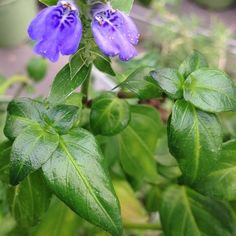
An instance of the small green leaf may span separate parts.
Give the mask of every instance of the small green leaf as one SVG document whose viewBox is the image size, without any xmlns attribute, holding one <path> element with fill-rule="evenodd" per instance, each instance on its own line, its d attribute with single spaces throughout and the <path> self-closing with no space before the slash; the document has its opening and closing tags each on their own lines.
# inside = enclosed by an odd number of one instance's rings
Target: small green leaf
<svg viewBox="0 0 236 236">
<path fill-rule="evenodd" d="M 218 159 L 217 158 L 215 165 L 211 169 L 208 174 L 201 179 L 196 185 L 196 189 L 206 195 L 217 198 L 223 199 L 229 201 L 236 200 L 236 191 L 235 187 L 236 179 L 236 140 L 232 140 L 224 144 L 221 152 Z"/>
<path fill-rule="evenodd" d="M 150 72 L 154 70 L 153 69 L 148 67 L 140 67 L 128 76 L 126 80 L 122 82 L 119 86 L 123 88 L 128 89 L 132 92 L 136 94 L 140 99 L 146 99 L 157 98 L 161 96 L 162 91 L 157 83 L 150 74 Z"/>
<path fill-rule="evenodd" d="M 28 64 L 27 65 L 27 72 L 28 74 L 31 79 L 37 82 L 41 81 L 45 76 L 47 72 L 48 66 L 46 59 L 42 58 L 32 58 Z"/>
<path fill-rule="evenodd" d="M 8 198 L 11 207 L 11 211 L 15 219 L 21 227 L 28 227 L 36 225 L 41 219 L 43 215 L 49 206 L 51 193 L 48 189 L 40 171 L 34 173 L 29 176 L 22 182 L 16 187 L 11 187 L 9 191 Z"/>
<path fill-rule="evenodd" d="M 152 187 L 147 193 L 145 197 L 145 206 L 149 213 L 150 212 L 155 212 L 160 211 L 161 199 L 162 194 L 160 189 L 156 186 L 154 187 Z"/>
<path fill-rule="evenodd" d="M 73 210 L 79 215 L 92 223 L 117 236 L 121 235 L 122 229 L 119 204 L 106 169 L 103 157 L 101 155 L 94 137 L 87 131 L 83 129 L 77 128 L 71 130 L 69 133 L 60 137 L 60 145 L 47 163 L 43 165 L 43 171 L 49 186 L 54 193 Z"/>
<path fill-rule="evenodd" d="M 166 236 L 204 236 L 234 236 L 233 219 L 232 213 L 227 205 L 221 202 L 213 200 L 198 193 L 193 190 L 183 186 L 170 186 L 165 192 L 162 199 L 163 199 L 160 212 L 161 220 L 164 232 Z"/>
<path fill-rule="evenodd" d="M 81 93 L 75 92 L 71 94 L 70 94 L 67 98 L 65 102 L 66 105 L 69 105 L 76 106 L 81 109 L 83 105 L 82 100 L 83 102 L 83 96 L 85 96 Z"/>
<path fill-rule="evenodd" d="M 90 117 L 90 124 L 92 129 L 95 134 L 99 134 L 107 136 L 112 135 L 114 135 L 120 132 L 128 125 L 130 118 L 130 111 L 128 103 L 124 100 L 121 100 L 111 93 L 107 93 L 102 95 L 93 101 Z"/>
<path fill-rule="evenodd" d="M 158 138 L 161 138 L 163 126 L 158 112 L 154 108 L 146 106 L 140 106 L 131 106 L 131 119 L 129 125 L 119 134 L 115 137 L 117 141 L 116 142 L 119 147 L 118 152 L 114 154 L 119 158 L 124 169 L 128 174 L 140 180 L 143 179 L 154 182 L 158 181 L 158 177 L 156 167 L 156 163 L 154 158 L 154 154 L 157 143 Z"/>
<path fill-rule="evenodd" d="M 117 10 L 115 9 L 117 9 L 126 13 L 129 14 L 132 8 L 134 0 L 111 0 L 111 2 L 113 9 Z"/>
<path fill-rule="evenodd" d="M 41 2 L 46 5 L 50 6 L 55 5 L 57 5 L 58 0 L 38 0 Z"/>
<path fill-rule="evenodd" d="M 0 177 L 0 181 L 2 181 L 8 183 L 9 181 L 9 168 L 10 156 L 12 144 L 12 142 L 8 141 L 6 141 L 0 144 Z"/>
<path fill-rule="evenodd" d="M 14 139 L 15 138 L 26 128 L 33 125 L 33 126 L 37 124 L 42 122 L 44 114 L 45 114 L 45 108 L 43 104 L 43 103 L 27 98 L 18 98 L 9 103 L 8 108 L 8 114 L 4 130 L 5 135 L 10 139 Z"/>
<path fill-rule="evenodd" d="M 96 56 L 95 60 L 93 62 L 96 68 L 102 72 L 107 73 L 109 75 L 114 76 L 116 75 L 114 71 L 111 66 L 111 61 L 109 57 L 105 56 L 97 50 L 94 49 L 89 51 L 94 55 L 95 56 Z"/>
<path fill-rule="evenodd" d="M 191 102 L 195 106 L 203 110 L 211 112 L 236 111 L 236 88 L 232 81 L 226 76 L 226 74 L 218 70 L 208 69 L 200 69 L 192 73 L 191 73 L 185 82 L 184 87 L 184 100 Z"/>
<path fill-rule="evenodd" d="M 222 136 L 222 131 L 221 127 L 217 118 L 214 114 L 204 112 L 195 108 L 193 105 L 182 100 L 178 100 L 175 104 L 173 108 L 172 114 L 169 121 L 168 128 L 168 137 L 169 147 L 171 154 L 176 158 L 178 162 L 183 175 L 184 180 L 189 184 L 193 183 L 206 174 L 212 166 L 216 160 L 221 149 L 223 139 Z"/>
<path fill-rule="evenodd" d="M 47 116 L 48 120 L 47 121 L 52 127 L 56 129 L 58 133 L 64 133 L 66 132 L 74 126 L 78 120 L 79 112 L 79 110 L 77 106 L 67 105 L 57 105 L 49 109 Z"/>
<path fill-rule="evenodd" d="M 56 76 L 53 82 L 49 97 L 49 102 L 50 102 L 54 104 L 59 104 L 63 103 L 68 96 L 85 81 L 85 80 L 89 78 L 92 66 L 91 64 L 87 65 L 85 61 L 80 57 L 80 54 L 76 53 L 71 59 L 70 64 L 65 65 L 62 69 Z"/>
<path fill-rule="evenodd" d="M 54 198 L 48 210 L 44 216 L 42 221 L 40 223 L 33 231 L 33 236 L 75 236 L 77 232 L 79 227 L 81 227 L 80 224 L 81 219 L 69 208 L 62 202 Z"/>
<path fill-rule="evenodd" d="M 28 128 L 23 131 L 15 140 L 12 147 L 10 166 L 10 182 L 13 186 L 17 184 L 24 179 L 27 175 L 36 170 L 40 168 L 50 157 L 57 147 L 59 142 L 59 138 L 57 134 L 48 133 L 42 129 L 39 125 L 35 125 Z"/>
<path fill-rule="evenodd" d="M 179 68 L 179 72 L 185 79 L 193 72 L 201 68 L 207 68 L 208 66 L 208 64 L 204 56 L 200 53 L 196 51 L 194 53 L 186 58 L 180 66 Z"/>
<path fill-rule="evenodd" d="M 179 74 L 177 70 L 169 68 L 164 68 L 166 69 L 160 69 L 151 72 L 152 77 L 155 79 L 161 88 L 170 98 L 174 99 L 178 99 L 182 98 L 183 94 L 183 93 L 182 89 L 184 80 L 182 76 Z"/>
</svg>

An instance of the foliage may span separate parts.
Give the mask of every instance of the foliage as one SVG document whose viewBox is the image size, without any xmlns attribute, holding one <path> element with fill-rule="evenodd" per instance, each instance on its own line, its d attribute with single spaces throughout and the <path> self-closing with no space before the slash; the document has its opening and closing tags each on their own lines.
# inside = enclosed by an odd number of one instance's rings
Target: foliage
<svg viewBox="0 0 236 236">
<path fill-rule="evenodd" d="M 235 184 L 236 180 L 236 150 L 235 129 L 226 129 L 229 119 L 225 116 L 234 117 L 236 109 L 236 87 L 230 78 L 220 70 L 209 67 L 207 60 L 200 52 L 195 51 L 181 62 L 178 67 L 161 68 L 153 64 L 146 63 L 144 58 L 133 62 L 132 68 L 120 73 L 114 69 L 110 59 L 100 52 L 89 34 L 85 35 L 77 52 L 71 56 L 69 61 L 58 73 L 52 83 L 50 94 L 47 98 L 30 99 L 16 96 L 8 103 L 6 120 L 3 125 L 5 138 L 0 147 L 0 235 L 60 235 L 145 235 L 152 230 L 154 235 L 162 234 L 168 236 L 197 236 L 201 235 L 212 236 L 232 236 L 236 234 L 235 209 L 234 202 L 236 198 Z M 94 91 L 91 73 L 93 66 L 117 82 L 116 89 L 99 93 Z M 37 81 L 44 77 L 46 68 L 44 59 L 39 58 L 28 64 L 28 74 Z M 111 1 L 118 8 L 127 12 L 134 1 Z M 81 10 L 84 16 L 92 2 L 80 1 Z M 4 78 L 0 86 L 4 94 L 9 86 Z M 89 19 L 83 17 L 84 31 L 89 31 Z M 28 78 L 17 77 L 16 81 L 28 81 Z M 56 1 L 41 1 L 52 6 Z"/>
</svg>

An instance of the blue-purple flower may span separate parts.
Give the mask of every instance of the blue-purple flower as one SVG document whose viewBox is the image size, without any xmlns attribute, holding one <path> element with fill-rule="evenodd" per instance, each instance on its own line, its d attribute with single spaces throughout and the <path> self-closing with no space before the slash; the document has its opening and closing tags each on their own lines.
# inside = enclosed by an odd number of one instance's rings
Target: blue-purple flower
<svg viewBox="0 0 236 236">
<path fill-rule="evenodd" d="M 137 51 L 134 46 L 138 44 L 140 34 L 139 33 L 136 26 L 130 17 L 122 12 L 121 11 L 112 9 L 109 4 L 95 4 L 92 9 L 91 12 L 93 18 L 92 23 L 92 30 L 94 38 L 96 43 L 104 54 L 111 57 L 119 55 L 119 58 L 124 61 L 128 61 L 137 55 Z"/>
<path fill-rule="evenodd" d="M 28 29 L 28 33 L 31 39 L 38 41 L 34 48 L 35 52 L 47 58 L 53 62 L 57 61 L 60 53 L 63 55 L 67 55 L 74 54 L 77 50 L 79 46 L 82 34 L 82 26 L 81 22 L 79 18 L 79 13 L 72 0 L 64 1 L 60 0 L 56 6 L 47 7 L 47 8 L 41 11 L 31 23 Z"/>
</svg>

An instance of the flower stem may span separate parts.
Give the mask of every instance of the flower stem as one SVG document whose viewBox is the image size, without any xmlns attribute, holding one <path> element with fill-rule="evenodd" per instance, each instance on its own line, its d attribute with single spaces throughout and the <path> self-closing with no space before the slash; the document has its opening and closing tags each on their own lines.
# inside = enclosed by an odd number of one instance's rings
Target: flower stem
<svg viewBox="0 0 236 236">
<path fill-rule="evenodd" d="M 161 226 L 159 225 L 161 224 L 147 224 L 149 223 L 144 224 L 128 223 L 124 223 L 124 228 L 129 229 L 147 230 L 162 230 Z"/>
</svg>

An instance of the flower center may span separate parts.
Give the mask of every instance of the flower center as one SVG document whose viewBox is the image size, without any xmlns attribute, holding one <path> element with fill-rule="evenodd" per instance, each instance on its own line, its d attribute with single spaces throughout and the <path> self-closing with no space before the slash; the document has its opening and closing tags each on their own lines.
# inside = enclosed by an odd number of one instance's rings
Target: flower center
<svg viewBox="0 0 236 236">
<path fill-rule="evenodd" d="M 63 7 L 64 8 L 68 10 L 68 11 L 72 11 L 76 10 L 76 7 L 71 3 L 67 1 L 60 1 L 60 3 Z"/>
<path fill-rule="evenodd" d="M 117 21 L 118 17 L 116 13 L 117 11 L 112 9 L 108 9 L 108 10 L 100 12 L 94 17 L 97 22 L 102 26 L 105 26 L 109 25 L 114 26 L 118 26 L 117 23 L 118 23 Z"/>
</svg>

